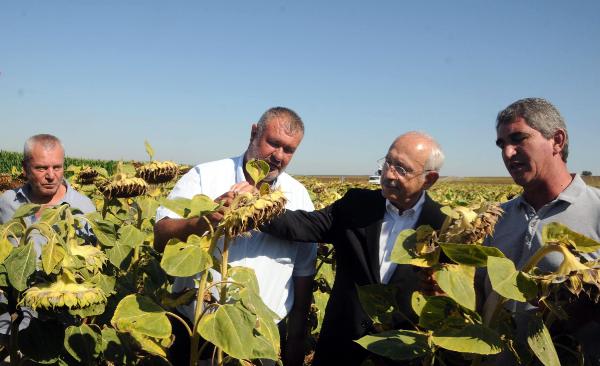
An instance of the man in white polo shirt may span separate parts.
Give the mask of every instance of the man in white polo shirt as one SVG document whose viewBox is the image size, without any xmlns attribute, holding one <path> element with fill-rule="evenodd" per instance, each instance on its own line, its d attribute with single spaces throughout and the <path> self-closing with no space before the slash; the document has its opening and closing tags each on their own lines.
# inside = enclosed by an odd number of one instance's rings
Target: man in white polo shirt
<svg viewBox="0 0 600 366">
<path fill-rule="evenodd" d="M 205 163 L 195 166 L 179 180 L 169 195 L 171 199 L 179 197 L 190 198 L 197 194 L 204 194 L 218 201 L 232 196 L 231 186 L 246 181 L 253 183 L 245 170 L 245 163 L 252 159 L 263 159 L 270 165 L 270 172 L 264 181 L 283 191 L 287 200 L 286 208 L 290 210 L 313 210 L 314 208 L 307 191 L 301 184 L 284 171 L 303 138 L 304 126 L 299 116 L 292 110 L 279 106 L 266 111 L 257 123 L 252 125 L 249 146 L 242 156 Z M 312 283 L 315 271 L 316 245 L 298 245 L 294 242 L 275 238 L 262 232 L 253 232 L 250 237 L 237 238 L 229 250 L 229 265 L 251 267 L 255 272 L 259 283 L 261 299 L 282 319 L 287 316 L 287 337 L 283 354 L 284 365 L 302 365 L 307 314 L 311 303 Z M 160 207 L 157 212 L 155 230 L 155 247 L 161 251 L 170 238 L 185 240 L 190 234 L 202 234 L 208 229 L 206 220 L 200 218 L 184 219 L 164 207 Z M 193 278 L 177 279 L 177 287 L 194 287 Z M 208 216 L 209 221 L 216 223 L 222 218 L 220 212 Z M 180 309 L 185 314 L 187 309 Z"/>
</svg>

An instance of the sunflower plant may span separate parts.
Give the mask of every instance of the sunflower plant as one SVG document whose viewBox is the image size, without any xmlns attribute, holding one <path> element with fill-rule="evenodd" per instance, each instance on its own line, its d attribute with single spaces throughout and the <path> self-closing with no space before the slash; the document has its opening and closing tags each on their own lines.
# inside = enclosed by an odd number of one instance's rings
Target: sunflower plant
<svg viewBox="0 0 600 366">
<path fill-rule="evenodd" d="M 521 270 L 516 269 L 514 263 L 495 248 L 480 245 L 485 237 L 493 234 L 494 226 L 503 211 L 495 204 L 485 204 L 474 210 L 460 206 L 441 208 L 448 217 L 439 232 L 426 226 L 404 231 L 399 235 L 391 255 L 392 261 L 402 265 L 412 265 L 426 271 L 434 279 L 443 294 L 431 295 L 416 290 L 412 295 L 411 302 L 412 314 L 400 314 L 395 287 L 388 285 L 371 285 L 358 289 L 365 310 L 374 322 L 375 333 L 365 336 L 356 342 L 377 356 L 415 364 L 480 364 L 483 358 L 508 351 L 522 364 L 529 364 L 537 360 L 545 365 L 560 365 L 560 360 L 584 364 L 571 337 L 568 344 L 560 344 L 561 354 L 555 346 L 560 338 L 560 327 L 552 326 L 561 321 L 570 322 L 576 314 L 572 304 L 589 303 L 594 308 L 600 298 L 600 263 L 590 259 L 589 254 L 600 250 L 600 243 L 575 232 L 558 223 L 547 224 L 543 229 L 544 244 Z M 525 350 L 515 342 L 516 331 L 504 306 L 508 301 L 527 302 L 538 305 L 532 312 L 529 323 Z M 483 305 L 476 302 L 475 274 L 478 270 L 480 276 L 486 271 L 494 291 Z M 535 266 L 549 253 L 560 253 L 563 259 L 555 272 L 545 272 Z M 394 316 L 408 321 L 410 328 L 394 329 Z"/>
<path fill-rule="evenodd" d="M 107 257 L 104 252 L 94 245 L 94 239 L 90 232 L 88 223 L 78 210 L 71 209 L 67 204 L 46 208 L 36 204 L 26 204 L 19 208 L 11 221 L 1 227 L 0 236 L 1 265 L 0 270 L 1 285 L 9 309 L 13 309 L 9 347 L 12 365 L 24 359 L 37 362 L 69 362 L 75 359 L 81 359 L 79 353 L 68 345 L 74 342 L 74 333 L 64 331 L 85 328 L 98 335 L 100 329 L 95 330 L 84 324 L 90 319 L 103 313 L 114 284 L 104 272 Z M 51 342 L 35 344 L 36 340 L 43 339 L 45 331 L 62 335 L 60 344 Z M 38 216 L 39 218 L 28 226 L 25 217 Z"/>
<path fill-rule="evenodd" d="M 480 355 L 498 354 L 502 349 L 503 340 L 500 333 L 493 329 L 485 326 L 476 306 L 475 276 L 477 268 L 485 267 L 488 256 L 505 257 L 498 249 L 481 245 L 483 238 L 491 233 L 503 210 L 498 205 L 485 203 L 476 208 L 444 206 L 441 210 L 447 217 L 440 230 L 436 231 L 429 226 L 422 226 L 400 232 L 391 254 L 391 260 L 399 265 L 413 266 L 424 275 L 432 277 L 444 295 L 433 295 L 418 291 L 413 292 L 410 301 L 411 314 L 404 314 L 397 298 L 397 289 L 392 285 L 372 285 L 359 288 L 359 294 L 363 307 L 374 323 L 375 332 L 356 341 L 363 347 L 377 356 L 410 363 L 432 365 L 437 362 L 441 364 L 464 364 Z M 408 329 L 395 329 L 398 317 L 404 326 L 408 325 Z"/>
<path fill-rule="evenodd" d="M 249 235 L 247 231 L 252 230 L 282 212 L 286 201 L 281 190 L 272 190 L 268 184 L 262 183 L 254 192 L 240 193 L 233 200 L 229 206 L 225 208 L 223 218 L 218 225 L 202 236 L 192 235 L 185 242 L 172 238 L 167 244 L 160 265 L 169 275 L 183 277 L 195 276 L 198 289 L 195 298 L 195 309 L 191 327 L 187 327 L 191 338 L 190 365 L 196 365 L 204 347 L 210 343 L 215 346 L 215 364 L 222 365 L 233 359 L 243 360 L 264 359 L 278 360 L 280 351 L 279 334 L 275 320 L 277 316 L 264 304 L 259 295 L 259 285 L 253 270 L 245 267 L 229 267 L 228 262 L 229 247 L 237 236 Z M 190 199 L 164 200 L 163 205 L 185 218 L 205 216 L 219 209 L 219 204 L 214 202 L 208 196 L 198 195 Z M 258 160 L 253 160 L 246 163 L 246 170 L 254 182 L 261 182 L 269 171 L 268 163 Z M 215 249 L 221 240 L 222 246 L 220 258 L 214 256 Z M 206 341 L 203 346 L 199 346 L 202 338 Z"/>
</svg>

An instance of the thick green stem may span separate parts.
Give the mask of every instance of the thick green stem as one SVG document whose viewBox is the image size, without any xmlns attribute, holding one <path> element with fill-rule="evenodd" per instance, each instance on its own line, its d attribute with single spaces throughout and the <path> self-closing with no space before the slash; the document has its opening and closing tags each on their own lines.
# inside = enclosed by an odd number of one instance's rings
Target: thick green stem
<svg viewBox="0 0 600 366">
<path fill-rule="evenodd" d="M 221 277 L 222 281 L 227 281 L 228 259 L 228 250 L 230 239 L 229 234 L 225 233 L 221 264 Z M 220 304 L 224 304 L 226 300 L 227 290 L 228 285 L 225 282 L 221 288 L 221 292 L 219 302 Z M 217 366 L 223 366 L 223 361 L 224 353 L 222 349 L 218 347 L 217 354 Z"/>
<path fill-rule="evenodd" d="M 561 245 L 551 244 L 547 244 L 539 249 L 528 261 L 521 270 L 523 272 L 527 272 L 534 268 L 540 260 L 548 254 L 552 252 L 559 252 L 564 255 L 562 257 L 566 259 L 567 254 L 569 254 L 567 248 Z"/>
<path fill-rule="evenodd" d="M 200 345 L 200 335 L 198 329 L 198 325 L 203 313 L 204 297 L 207 288 L 208 270 L 205 270 L 202 274 L 197 294 L 193 325 L 192 336 L 190 348 L 190 366 L 195 366 L 199 358 L 200 354 L 199 343 Z M 208 251 L 209 254 L 213 253 L 219 239 L 224 230 L 220 229 L 212 233 L 211 240 L 211 244 Z"/>
<path fill-rule="evenodd" d="M 103 201 L 102 211 L 101 213 L 102 219 L 106 219 L 106 216 L 108 212 L 109 204 L 109 199 L 104 196 Z"/>
<path fill-rule="evenodd" d="M 553 244 L 547 244 L 539 249 L 526 263 L 522 268 L 520 272 L 527 272 L 534 268 L 538 264 L 540 260 L 548 254 L 552 252 L 560 252 L 563 256 L 563 261 L 566 260 L 568 254 L 568 249 L 564 246 Z M 484 325 L 488 327 L 495 322 L 501 310 L 503 305 L 507 300 L 507 299 L 497 294 L 498 300 L 494 307 L 493 311 L 491 316 L 487 318 L 486 322 L 484 318 Z M 481 360 L 478 356 L 471 365 L 479 365 Z M 495 293 L 493 293 L 489 296 L 491 296 Z"/>
<path fill-rule="evenodd" d="M 228 259 L 228 250 L 230 239 L 230 237 L 225 233 L 224 242 L 222 255 L 221 268 L 221 279 L 223 282 L 227 281 Z M 221 289 L 221 293 L 219 301 L 220 304 L 224 304 L 226 300 L 227 287 L 225 282 Z"/>
<path fill-rule="evenodd" d="M 16 240 L 18 240 L 18 236 L 16 235 L 11 231 L 9 230 L 13 227 L 12 226 L 18 225 L 21 226 L 21 230 L 25 230 L 25 226 L 23 226 L 20 222 L 16 221 L 9 223 L 4 229 L 1 236 L 3 238 L 7 238 L 8 240 L 9 235 L 15 239 Z"/>
</svg>

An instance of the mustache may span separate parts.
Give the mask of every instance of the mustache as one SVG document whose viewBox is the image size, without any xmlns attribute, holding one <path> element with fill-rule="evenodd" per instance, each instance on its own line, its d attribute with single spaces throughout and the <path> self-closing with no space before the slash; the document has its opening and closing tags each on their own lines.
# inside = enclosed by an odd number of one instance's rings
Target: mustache
<svg viewBox="0 0 600 366">
<path fill-rule="evenodd" d="M 382 178 L 381 181 L 381 185 L 386 187 L 389 188 L 397 188 L 399 187 L 399 183 L 397 180 L 385 178 Z"/>
<path fill-rule="evenodd" d="M 281 161 L 276 161 L 271 158 L 267 160 L 267 162 L 271 168 L 274 168 L 281 169 L 282 163 Z"/>
</svg>

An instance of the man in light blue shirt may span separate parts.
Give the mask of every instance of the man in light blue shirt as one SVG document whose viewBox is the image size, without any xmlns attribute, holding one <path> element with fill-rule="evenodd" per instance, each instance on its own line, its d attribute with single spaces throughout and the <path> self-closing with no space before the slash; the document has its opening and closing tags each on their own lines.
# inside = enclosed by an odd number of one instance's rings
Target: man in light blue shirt
<svg viewBox="0 0 600 366">
<path fill-rule="evenodd" d="M 486 240 L 486 244 L 498 248 L 521 269 L 524 265 L 543 244 L 542 229 L 548 223 L 559 222 L 584 235 L 600 241 L 600 190 L 587 186 L 578 174 L 570 174 L 566 164 L 568 155 L 568 135 L 566 125 L 558 110 L 546 100 L 537 98 L 527 98 L 515 102 L 498 114 L 496 127 L 497 135 L 496 145 L 501 149 L 503 160 L 508 171 L 516 183 L 523 187 L 523 194 L 502 205 L 505 212 L 495 227 L 494 235 Z M 586 365 L 600 365 L 600 328 L 598 307 L 582 292 L 574 310 L 569 311 L 571 317 L 566 324 L 569 332 L 583 347 Z M 534 307 L 530 304 L 511 301 L 506 305 L 514 314 L 517 327 L 517 342 L 525 342 L 528 317 Z M 556 271 L 562 260 L 562 254 L 552 253 L 542 259 L 537 265 L 543 271 Z M 506 355 L 502 355 L 497 363 L 504 365 L 517 362 Z M 600 253 L 588 253 L 588 260 L 599 259 Z M 485 295 L 492 293 L 490 283 L 486 279 Z"/>
<path fill-rule="evenodd" d="M 24 158 L 22 166 L 28 182 L 22 187 L 4 192 L 0 197 L 0 224 L 5 224 L 11 220 L 16 210 L 21 206 L 28 203 L 40 204 L 42 208 L 36 213 L 24 219 L 27 226 L 35 223 L 39 218 L 44 208 L 66 203 L 72 207 L 86 213 L 95 211 L 95 207 L 89 198 L 75 191 L 64 179 L 64 149 L 58 137 L 46 134 L 31 136 L 24 144 Z M 0 314 L 0 343 L 5 341 L 10 329 L 11 317 L 9 312 Z M 23 329 L 28 326 L 30 318 L 37 315 L 30 309 L 22 308 L 24 317 L 19 325 L 19 329 Z M 41 248 L 45 241 L 43 237 L 37 235 L 34 239 L 35 249 L 39 257 L 41 253 Z M 2 293 L 0 297 L 0 303 L 6 303 L 7 300 Z"/>
</svg>

